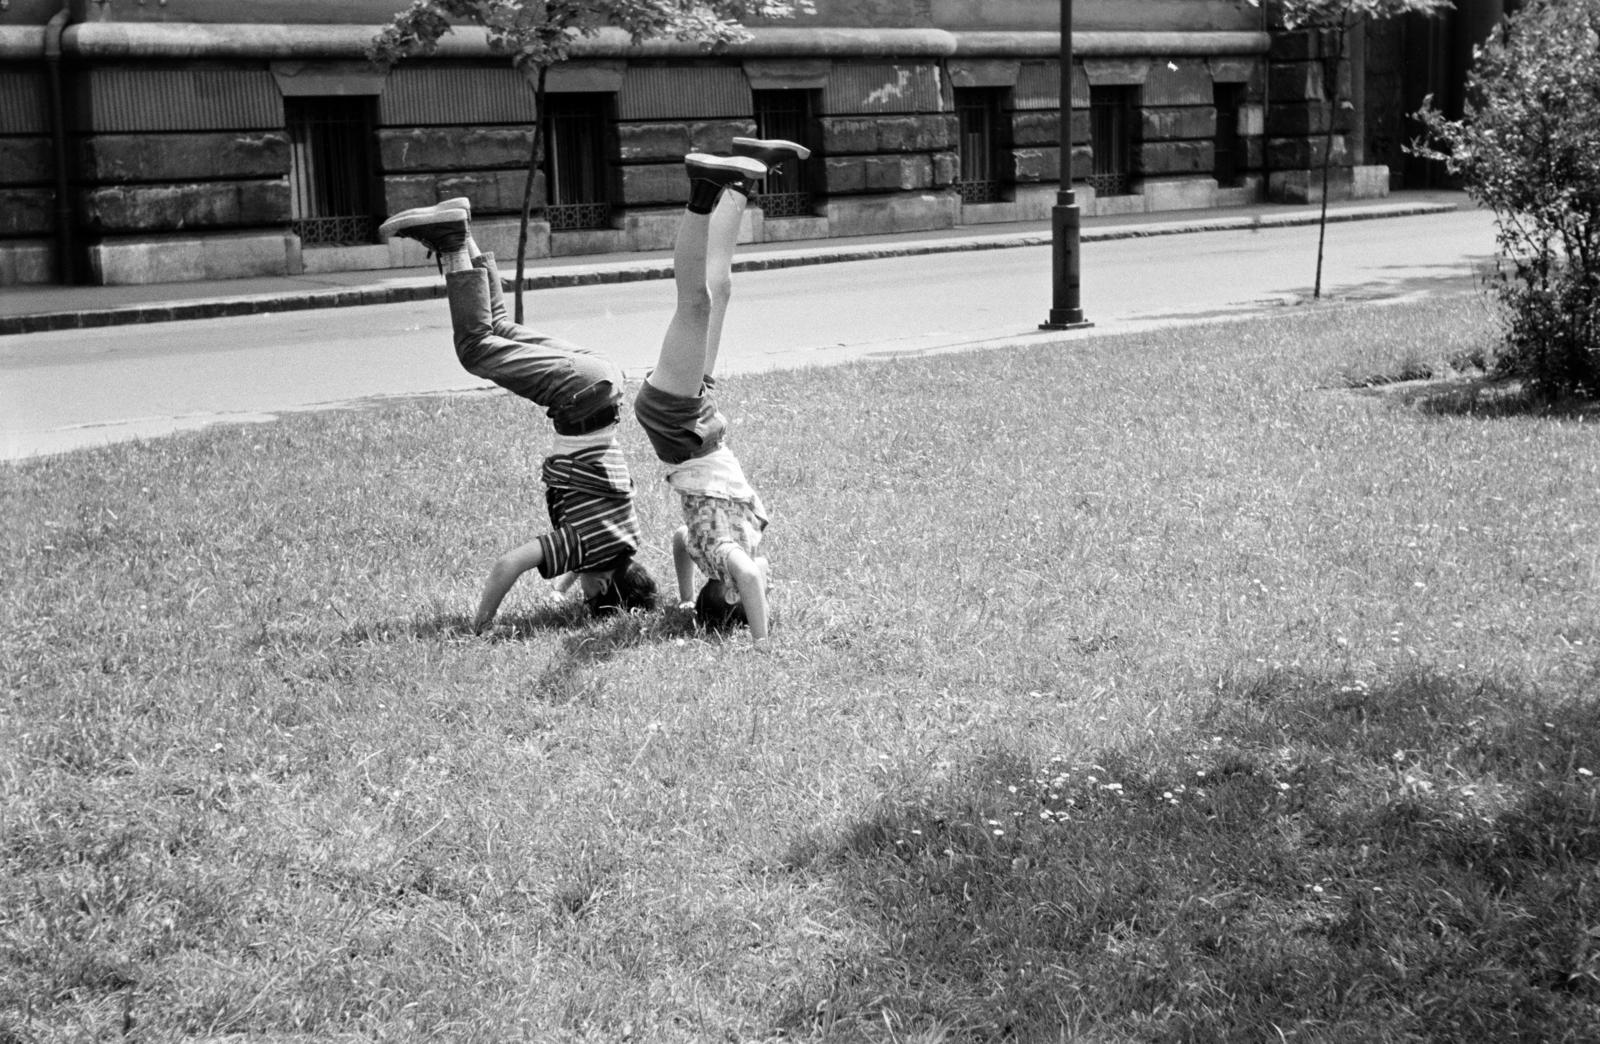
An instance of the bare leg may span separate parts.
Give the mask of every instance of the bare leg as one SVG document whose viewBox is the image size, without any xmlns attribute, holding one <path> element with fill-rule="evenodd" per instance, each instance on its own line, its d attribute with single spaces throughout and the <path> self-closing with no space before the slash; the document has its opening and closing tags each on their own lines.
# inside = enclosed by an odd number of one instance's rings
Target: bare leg
<svg viewBox="0 0 1600 1044">
<path fill-rule="evenodd" d="M 739 229 L 748 200 L 743 193 L 729 189 L 723 193 L 710 217 L 705 262 L 706 283 L 710 301 L 702 370 L 702 374 L 708 377 L 714 374 L 724 322 L 732 291 L 732 265 Z"/>
<path fill-rule="evenodd" d="M 711 298 L 706 282 L 708 237 L 712 215 L 686 211 L 682 217 L 674 246 L 674 276 L 676 291 L 676 307 L 663 340 L 656 367 L 648 379 L 650 384 L 667 393 L 682 396 L 698 396 L 702 380 L 711 312 Z M 723 192 L 724 198 L 735 193 Z"/>
<path fill-rule="evenodd" d="M 753 184 L 767 173 L 767 165 L 749 157 L 717 157 L 693 152 L 684 158 L 690 182 L 689 200 L 679 226 L 674 249 L 675 311 L 664 338 L 656 367 L 646 383 L 673 396 L 698 397 L 708 371 L 708 355 L 714 361 L 722 323 L 722 312 L 714 313 L 713 294 L 721 295 L 721 309 L 725 312 L 733 252 L 741 217 Z"/>
</svg>

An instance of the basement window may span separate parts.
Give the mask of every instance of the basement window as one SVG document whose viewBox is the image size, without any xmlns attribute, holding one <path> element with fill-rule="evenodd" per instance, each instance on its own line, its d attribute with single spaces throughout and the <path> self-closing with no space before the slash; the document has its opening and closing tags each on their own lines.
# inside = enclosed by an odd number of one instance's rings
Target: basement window
<svg viewBox="0 0 1600 1044">
<path fill-rule="evenodd" d="M 371 97 L 312 97 L 285 97 L 285 119 L 291 147 L 291 229 L 306 247 L 359 245 L 376 242 L 375 191 L 375 99 Z"/>
<path fill-rule="evenodd" d="M 958 152 L 960 167 L 956 187 L 963 203 L 974 204 L 999 202 L 1004 199 L 1005 189 L 1001 151 L 1004 141 L 1002 127 L 1004 90 L 995 88 L 955 88 L 954 105 L 958 122 Z"/>
<path fill-rule="evenodd" d="M 1214 176 L 1220 187 L 1234 187 L 1242 183 L 1245 161 L 1243 141 L 1239 129 L 1245 86 L 1234 83 L 1214 84 L 1214 101 L 1216 113 L 1216 130 L 1214 144 Z"/>
<path fill-rule="evenodd" d="M 1093 156 L 1093 170 L 1086 180 L 1099 196 L 1117 196 L 1131 194 L 1130 179 L 1133 135 L 1132 130 L 1137 88 L 1130 86 L 1090 86 L 1090 101 L 1091 143 Z"/>
<path fill-rule="evenodd" d="M 817 175 L 820 151 L 820 138 L 816 117 L 819 92 L 810 90 L 780 89 L 752 91 L 757 138 L 793 141 L 810 149 L 813 157 L 804 161 L 785 159 L 777 172 L 765 178 L 755 201 L 766 217 L 779 218 L 812 215 L 816 197 L 820 194 Z"/>
<path fill-rule="evenodd" d="M 613 95 L 602 93 L 557 93 L 548 95 L 544 131 L 545 169 L 547 203 L 544 213 L 552 231 L 609 228 L 613 205 L 611 195 L 607 144 Z"/>
</svg>

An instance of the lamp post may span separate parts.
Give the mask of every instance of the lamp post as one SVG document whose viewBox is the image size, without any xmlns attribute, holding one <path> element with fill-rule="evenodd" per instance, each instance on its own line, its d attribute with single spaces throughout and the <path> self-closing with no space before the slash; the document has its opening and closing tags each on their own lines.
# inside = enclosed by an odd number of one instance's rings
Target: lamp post
<svg viewBox="0 0 1600 1044">
<path fill-rule="evenodd" d="M 1084 317 L 1080 297 L 1080 232 L 1081 216 L 1072 184 L 1072 0 L 1060 0 L 1060 183 L 1056 203 L 1052 210 L 1052 237 L 1053 303 L 1047 322 L 1040 324 L 1040 329 L 1057 330 L 1092 326 Z"/>
</svg>

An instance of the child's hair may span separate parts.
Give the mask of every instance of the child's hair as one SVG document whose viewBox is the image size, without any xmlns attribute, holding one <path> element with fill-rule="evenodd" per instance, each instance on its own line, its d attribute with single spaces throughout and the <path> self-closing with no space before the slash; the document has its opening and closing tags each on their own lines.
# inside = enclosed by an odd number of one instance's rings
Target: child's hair
<svg viewBox="0 0 1600 1044">
<path fill-rule="evenodd" d="M 596 615 L 606 615 L 638 609 L 650 610 L 656 607 L 658 594 L 657 584 L 647 569 L 635 559 L 631 557 L 610 571 L 609 581 L 604 590 L 586 600 L 589 611 Z"/>
<path fill-rule="evenodd" d="M 748 624 L 742 601 L 731 605 L 726 601 L 724 581 L 710 578 L 700 589 L 695 602 L 695 618 L 708 631 L 720 632 Z"/>
</svg>

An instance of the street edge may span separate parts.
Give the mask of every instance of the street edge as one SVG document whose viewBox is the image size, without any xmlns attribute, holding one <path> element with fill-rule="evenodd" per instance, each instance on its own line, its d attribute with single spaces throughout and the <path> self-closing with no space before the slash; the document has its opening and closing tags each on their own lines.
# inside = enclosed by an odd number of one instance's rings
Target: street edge
<svg viewBox="0 0 1600 1044">
<path fill-rule="evenodd" d="M 442 281 L 421 282 L 271 295 L 253 295 L 96 309 L 0 316 L 0 336 L 102 327 L 406 302 L 442 298 L 446 291 Z M 906 242 L 873 246 L 840 246 L 746 255 L 735 259 L 734 271 L 757 271 L 943 253 L 1024 247 L 1050 244 L 1050 232 L 1034 232 Z M 1298 213 L 1277 215 L 1231 216 L 1082 229 L 1079 240 L 1086 242 L 1166 236 L 1209 231 L 1240 231 L 1319 224 L 1319 214 Z M 632 282 L 671 278 L 672 264 L 658 261 L 644 261 L 601 268 L 573 268 L 525 277 L 521 283 L 526 290 Z M 1418 203 L 1360 210 L 1330 211 L 1326 217 L 1329 224 L 1441 213 L 1459 209 L 1453 203 Z"/>
</svg>

